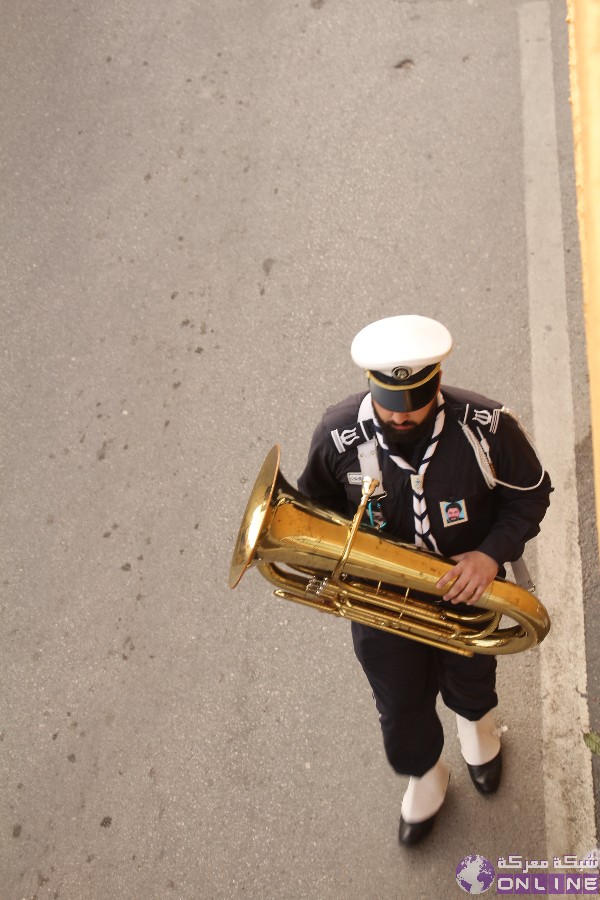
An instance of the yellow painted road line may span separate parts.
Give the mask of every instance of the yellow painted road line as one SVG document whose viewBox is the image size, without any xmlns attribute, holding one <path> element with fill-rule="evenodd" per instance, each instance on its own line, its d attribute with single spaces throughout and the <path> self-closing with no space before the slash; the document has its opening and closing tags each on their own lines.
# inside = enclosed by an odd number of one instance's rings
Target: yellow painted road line
<svg viewBox="0 0 600 900">
<path fill-rule="evenodd" d="M 588 365 L 589 370 L 592 430 L 595 466 L 595 489 L 599 547 L 600 543 L 600 4 L 589 0 L 567 0 L 568 9 L 570 73 L 577 190 L 577 201 L 582 269 Z"/>
<path fill-rule="evenodd" d="M 529 313 L 532 356 L 532 393 L 536 444 L 552 478 L 555 490 L 537 547 L 538 592 L 552 619 L 552 632 L 541 647 L 542 735 L 546 829 L 548 858 L 568 854 L 586 854 L 596 846 L 591 756 L 581 737 L 589 722 L 586 694 L 586 671 L 581 564 L 578 537 L 578 505 L 574 447 L 575 440 L 565 279 L 562 216 L 557 147 L 549 6 L 546 0 L 525 3 L 519 10 L 523 141 L 528 273 Z"/>
</svg>

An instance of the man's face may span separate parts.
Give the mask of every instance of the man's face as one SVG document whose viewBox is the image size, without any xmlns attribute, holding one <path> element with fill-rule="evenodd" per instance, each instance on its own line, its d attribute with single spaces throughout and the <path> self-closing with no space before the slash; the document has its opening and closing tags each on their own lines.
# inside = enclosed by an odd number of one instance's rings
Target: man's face
<svg viewBox="0 0 600 900">
<path fill-rule="evenodd" d="M 386 409 L 373 400 L 373 406 L 381 427 L 386 443 L 391 447 L 414 443 L 428 431 L 435 417 L 437 405 L 437 398 L 435 397 L 425 407 L 409 412 L 394 412 Z"/>
<path fill-rule="evenodd" d="M 447 517 L 449 521 L 457 521 L 461 516 L 461 511 L 459 507 L 449 507 L 447 510 Z"/>
</svg>

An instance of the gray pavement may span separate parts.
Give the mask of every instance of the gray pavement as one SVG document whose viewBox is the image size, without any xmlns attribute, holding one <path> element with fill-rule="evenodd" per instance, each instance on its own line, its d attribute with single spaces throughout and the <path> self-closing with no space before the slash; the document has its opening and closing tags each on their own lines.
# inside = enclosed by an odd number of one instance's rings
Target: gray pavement
<svg viewBox="0 0 600 900">
<path fill-rule="evenodd" d="M 498 398 L 533 422 L 526 241 L 517 2 L 360 0 L 216 0 L 87 4 L 5 1 L 0 43 L 2 114 L 2 326 L 0 330 L 2 427 L 0 791 L 0 899 L 227 898 L 390 900 L 462 895 L 453 878 L 457 863 L 469 853 L 542 857 L 548 853 L 542 711 L 546 689 L 538 650 L 500 661 L 500 720 L 506 724 L 507 777 L 501 793 L 487 803 L 470 788 L 448 716 L 446 756 L 453 770 L 450 792 L 431 841 L 409 854 L 397 847 L 396 828 L 404 783 L 386 767 L 369 689 L 353 657 L 347 624 L 271 598 L 267 582 L 250 572 L 233 594 L 226 586 L 230 555 L 250 487 L 270 446 L 281 443 L 283 474 L 295 481 L 323 407 L 363 385 L 349 358 L 350 339 L 368 320 L 412 310 L 443 319 L 457 339 L 445 379 Z M 565 453 L 578 464 L 570 489 L 579 509 L 584 602 L 594 603 L 598 589 L 567 79 L 566 37 L 562 2 L 539 2 L 550 11 L 570 352 L 557 368 L 572 372 L 575 435 Z M 587 699 L 592 726 L 600 727 L 597 621 L 590 611 Z M 576 833 L 597 833 L 590 819 Z M 565 844 L 564 854 L 593 849 Z"/>
</svg>

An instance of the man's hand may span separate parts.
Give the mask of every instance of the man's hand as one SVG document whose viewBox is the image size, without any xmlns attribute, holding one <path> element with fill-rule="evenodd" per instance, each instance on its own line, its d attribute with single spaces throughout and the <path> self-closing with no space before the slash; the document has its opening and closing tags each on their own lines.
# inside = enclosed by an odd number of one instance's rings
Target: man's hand
<svg viewBox="0 0 600 900">
<path fill-rule="evenodd" d="M 471 551 L 451 557 L 458 563 L 437 582 L 437 588 L 442 588 L 454 579 L 457 579 L 448 592 L 442 598 L 455 604 L 460 603 L 471 605 L 478 601 L 486 589 L 496 576 L 499 568 L 497 563 L 491 557 L 479 551 Z"/>
</svg>

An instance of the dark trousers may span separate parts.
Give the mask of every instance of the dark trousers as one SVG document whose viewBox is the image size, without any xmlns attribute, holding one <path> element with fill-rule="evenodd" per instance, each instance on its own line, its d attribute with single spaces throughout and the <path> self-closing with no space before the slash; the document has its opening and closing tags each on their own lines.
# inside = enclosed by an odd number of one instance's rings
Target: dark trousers
<svg viewBox="0 0 600 900">
<path fill-rule="evenodd" d="M 398 774 L 422 776 L 436 763 L 442 751 L 444 740 L 442 725 L 436 711 L 436 699 L 439 692 L 446 707 L 474 722 L 498 704 L 495 686 L 496 657 L 477 654 L 473 657 L 464 657 L 353 622 L 352 633 L 355 653 L 371 686 L 379 714 L 385 750 L 389 763 Z"/>
</svg>

